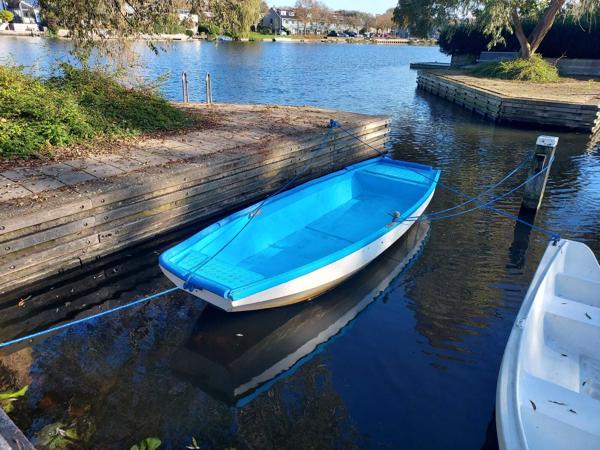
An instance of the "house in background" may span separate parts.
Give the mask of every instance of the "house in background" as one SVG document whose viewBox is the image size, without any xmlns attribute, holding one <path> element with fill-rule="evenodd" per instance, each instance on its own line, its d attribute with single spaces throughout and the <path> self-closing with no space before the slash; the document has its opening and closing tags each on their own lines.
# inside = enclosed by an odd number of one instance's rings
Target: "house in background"
<svg viewBox="0 0 600 450">
<path fill-rule="evenodd" d="M 178 9 L 177 11 L 177 15 L 181 23 L 189 23 L 193 25 L 195 27 L 197 27 L 199 23 L 199 16 L 198 14 L 194 14 L 188 9 Z"/>
<path fill-rule="evenodd" d="M 261 27 L 270 29 L 273 34 L 300 34 L 304 32 L 304 23 L 297 18 L 295 8 L 270 8 L 267 14 L 261 19 L 260 24 Z"/>
<path fill-rule="evenodd" d="M 14 17 L 11 27 L 14 31 L 23 31 L 27 32 L 32 31 L 39 31 L 42 21 L 39 7 L 38 7 L 31 3 L 25 1 L 13 0 L 0 0 L 0 9 L 5 9 L 13 13 Z"/>
</svg>

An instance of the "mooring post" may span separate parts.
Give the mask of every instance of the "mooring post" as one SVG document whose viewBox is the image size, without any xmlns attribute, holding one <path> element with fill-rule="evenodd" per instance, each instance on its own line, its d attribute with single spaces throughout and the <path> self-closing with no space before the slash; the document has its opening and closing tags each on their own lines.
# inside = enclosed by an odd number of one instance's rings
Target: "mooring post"
<svg viewBox="0 0 600 450">
<path fill-rule="evenodd" d="M 545 170 L 544 174 L 535 178 L 525 186 L 524 194 L 521 207 L 521 211 L 537 211 L 541 204 L 549 173 L 559 139 L 558 137 L 548 136 L 539 136 L 536 143 L 536 147 L 534 153 L 530 166 L 528 177 L 532 177 L 541 171 Z"/>
<path fill-rule="evenodd" d="M 210 73 L 206 73 L 206 96 L 207 104 L 212 104 L 212 84 L 211 77 Z"/>
<path fill-rule="evenodd" d="M 189 102 L 188 80 L 186 72 L 182 72 L 182 94 L 184 104 Z"/>
</svg>

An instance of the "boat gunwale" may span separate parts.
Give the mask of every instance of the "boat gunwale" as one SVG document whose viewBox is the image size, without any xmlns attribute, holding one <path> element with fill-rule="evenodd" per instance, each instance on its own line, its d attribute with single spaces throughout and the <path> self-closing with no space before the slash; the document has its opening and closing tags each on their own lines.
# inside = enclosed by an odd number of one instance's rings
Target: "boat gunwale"
<svg viewBox="0 0 600 450">
<path fill-rule="evenodd" d="M 249 206 L 222 219 L 168 250 L 160 255 L 160 264 L 176 276 L 185 280 L 189 279 L 191 290 L 201 288 L 234 302 L 307 274 L 338 260 L 366 246 L 390 232 L 412 215 L 434 192 L 441 173 L 439 169 L 417 163 L 394 160 L 387 155 L 373 158 L 344 168 L 332 173 L 301 184 L 267 199 Z M 186 243 L 187 249 L 222 227 L 234 221 L 255 211 L 258 206 L 264 206 L 264 202 L 279 200 L 311 187 L 325 182 L 349 172 L 380 163 L 415 168 L 415 173 L 419 174 L 418 170 L 432 172 L 433 177 L 429 178 L 425 175 L 420 174 L 428 183 L 427 191 L 408 209 L 397 219 L 396 226 L 392 227 L 386 225 L 376 230 L 354 243 L 322 257 L 288 271 L 247 284 L 233 289 L 195 273 L 182 269 L 175 264 L 169 263 L 168 258 L 171 251 Z"/>
<path fill-rule="evenodd" d="M 522 358 L 526 341 L 525 334 L 532 310 L 540 292 L 541 285 L 547 278 L 551 269 L 561 256 L 566 257 L 570 246 L 579 242 L 564 239 L 553 245 L 548 246 L 540 262 L 514 321 L 504 352 L 498 376 L 496 395 L 496 421 L 498 438 L 501 450 L 529 450 L 519 403 L 520 393 L 520 387 L 519 374 L 524 372 Z M 593 251 L 583 244 L 590 253 L 596 267 L 600 268 Z"/>
</svg>

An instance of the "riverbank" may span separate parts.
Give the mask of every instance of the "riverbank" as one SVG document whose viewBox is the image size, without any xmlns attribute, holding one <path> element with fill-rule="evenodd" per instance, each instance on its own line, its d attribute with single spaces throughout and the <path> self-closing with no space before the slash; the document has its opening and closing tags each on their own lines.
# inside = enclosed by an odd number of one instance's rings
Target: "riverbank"
<svg viewBox="0 0 600 450">
<path fill-rule="evenodd" d="M 303 168 L 310 164 L 310 168 L 297 183 L 315 178 L 376 155 L 372 149 L 338 130 L 328 131 L 329 119 L 335 119 L 371 145 L 380 148 L 385 144 L 389 129 L 389 118 L 303 107 L 187 104 L 185 109 L 212 118 L 214 124 L 208 129 L 146 140 L 128 146 L 118 153 L 66 160 L 29 167 L 19 167 L 0 172 L 0 293 L 47 276 L 64 271 L 185 224 L 220 215 L 254 201 L 279 188 Z"/>
<path fill-rule="evenodd" d="M 437 46 L 437 41 L 432 39 L 384 38 L 342 38 L 313 35 L 273 35 L 251 32 L 248 37 L 236 39 L 233 42 L 281 42 L 304 43 L 337 43 L 391 45 Z M 196 35 L 192 36 L 180 33 L 180 34 L 141 35 L 131 39 L 133 40 L 148 41 L 176 41 L 185 42 L 208 41 L 218 41 L 218 36 Z M 8 30 L 0 30 L 0 38 L 5 37 L 16 37 L 23 38 L 40 37 L 50 39 L 70 40 L 67 30 L 63 30 L 58 34 L 51 34 L 43 32 L 28 32 Z"/>
<path fill-rule="evenodd" d="M 539 83 L 476 77 L 465 71 L 455 70 L 419 70 L 417 82 L 419 88 L 443 98 L 494 121 L 540 126 L 549 129 L 572 129 L 594 134 L 600 130 L 600 81 L 564 78 L 554 83 Z"/>
</svg>

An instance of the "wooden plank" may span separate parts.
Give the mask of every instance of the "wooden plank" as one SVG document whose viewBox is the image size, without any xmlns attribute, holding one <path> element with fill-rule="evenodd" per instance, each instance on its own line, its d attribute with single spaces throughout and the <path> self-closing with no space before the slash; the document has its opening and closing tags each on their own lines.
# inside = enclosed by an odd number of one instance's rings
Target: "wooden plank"
<svg viewBox="0 0 600 450">
<path fill-rule="evenodd" d="M 14 240 L 3 242 L 0 246 L 0 257 L 46 242 L 55 240 L 62 237 L 74 234 L 93 227 L 95 223 L 95 217 L 86 217 L 86 218 L 66 223 L 62 225 L 39 232 L 28 235 Z"/>
<path fill-rule="evenodd" d="M 98 238 L 95 234 L 71 241 L 65 244 L 47 249 L 42 251 L 24 255 L 18 258 L 13 258 L 9 261 L 4 261 L 0 262 L 0 277 L 4 276 L 8 274 L 12 274 L 27 267 L 36 265 L 40 263 L 54 258 L 94 244 L 98 242 Z"/>
</svg>

